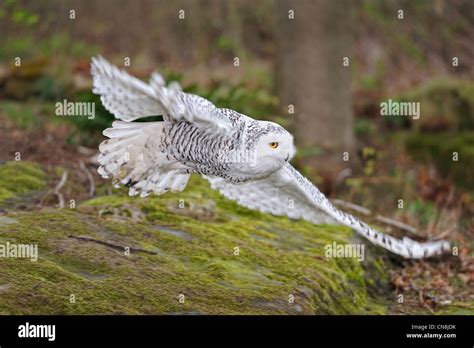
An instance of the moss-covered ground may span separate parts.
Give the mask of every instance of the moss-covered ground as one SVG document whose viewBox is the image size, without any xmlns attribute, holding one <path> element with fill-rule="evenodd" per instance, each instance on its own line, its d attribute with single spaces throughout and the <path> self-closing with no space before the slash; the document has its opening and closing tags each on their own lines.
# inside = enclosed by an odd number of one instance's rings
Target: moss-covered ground
<svg viewBox="0 0 474 348">
<path fill-rule="evenodd" d="M 0 243 L 37 244 L 39 259 L 35 262 L 27 258 L 0 258 L 0 314 L 379 314 L 401 311 L 408 314 L 406 306 L 397 306 L 390 278 L 391 270 L 396 267 L 386 253 L 368 245 L 363 263 L 354 258 L 329 258 L 325 256 L 325 246 L 329 244 L 366 243 L 354 238 L 354 233 L 346 227 L 325 225 L 318 226 L 302 221 L 293 221 L 245 209 L 212 190 L 204 179 L 194 176 L 184 192 L 144 198 L 128 196 L 125 190 L 114 190 L 106 195 L 108 184 L 101 185 L 95 198 L 81 201 L 62 209 L 32 203 L 49 194 L 63 172 L 61 167 L 41 167 L 33 163 L 19 161 L 0 164 L 0 185 L 2 194 L 0 202 Z M 474 304 L 456 302 L 449 306 L 437 308 L 435 314 L 473 314 Z M 74 182 L 64 186 L 74 192 Z M 421 310 L 413 305 L 414 314 Z"/>
<path fill-rule="evenodd" d="M 384 313 L 384 308 L 371 299 L 367 290 L 372 283 L 362 264 L 354 258 L 325 258 L 324 246 L 333 242 L 349 243 L 353 234 L 349 229 L 337 226 L 317 226 L 304 222 L 274 217 L 242 208 L 211 190 L 203 179 L 194 177 L 185 192 L 149 198 L 129 197 L 121 190 L 83 202 L 74 208 L 42 208 L 24 211 L 7 209 L 0 222 L 0 243 L 38 244 L 38 262 L 17 258 L 0 258 L 0 314 L 140 314 L 204 313 L 209 314 L 331 314 Z M 3 206 L 44 188 L 44 172 L 34 164 L 19 162 L 0 165 Z"/>
<path fill-rule="evenodd" d="M 0 166 L 0 179 L 1 183 L 0 188 L 0 204 L 5 202 L 6 199 L 13 198 L 19 195 L 23 195 L 46 188 L 46 177 L 44 173 L 37 164 L 11 161 Z"/>
</svg>

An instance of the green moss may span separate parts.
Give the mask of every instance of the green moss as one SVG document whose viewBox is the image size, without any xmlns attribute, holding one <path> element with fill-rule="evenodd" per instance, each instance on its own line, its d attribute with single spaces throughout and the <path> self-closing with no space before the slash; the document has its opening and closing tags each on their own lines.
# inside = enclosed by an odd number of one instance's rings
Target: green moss
<svg viewBox="0 0 474 348">
<path fill-rule="evenodd" d="M 399 101 L 420 102 L 420 119 L 411 121 L 416 129 L 431 130 L 474 130 L 474 83 L 469 81 L 448 79 L 436 79 L 423 84 L 413 89 L 404 92 L 396 99 Z"/>
<path fill-rule="evenodd" d="M 12 161 L 0 166 L 0 203 L 4 203 L 6 199 L 13 198 L 17 196 L 31 193 L 35 191 L 43 189 L 46 185 L 45 175 L 39 166 L 33 163 L 18 161 L 20 162 Z"/>
<path fill-rule="evenodd" d="M 454 301 L 453 303 L 443 306 L 437 307 L 435 313 L 439 315 L 473 315 L 474 313 L 474 301 L 468 301 L 470 300 L 466 301 Z"/>
<path fill-rule="evenodd" d="M 36 263 L 21 259 L 2 259 L 0 270 L 0 285 L 9 284 L 8 289 L 3 292 L 0 304 L 0 314 L 75 314 L 98 313 L 157 314 L 182 313 L 232 314 L 327 314 L 382 313 L 384 307 L 374 304 L 368 295 L 363 264 L 354 259 L 328 258 L 324 256 L 324 246 L 333 242 L 349 243 L 353 234 L 349 229 L 338 226 L 316 226 L 306 222 L 279 218 L 242 208 L 211 190 L 203 179 L 193 178 L 185 192 L 141 199 L 127 196 L 121 189 L 111 196 L 99 197 L 84 203 L 75 210 L 44 209 L 38 212 L 9 214 L 17 223 L 0 227 L 0 240 L 13 240 L 18 243 L 37 243 L 39 250 L 39 259 Z M 98 243 L 77 240 L 70 235 L 89 237 L 132 248 L 132 252 L 128 257 L 125 251 Z M 76 304 L 69 303 L 71 293 L 76 296 Z M 184 304 L 178 301 L 180 293 L 185 295 Z M 138 251 L 136 249 L 152 251 L 156 254 Z M 295 298 L 295 303 L 288 303 L 291 296 Z"/>
</svg>

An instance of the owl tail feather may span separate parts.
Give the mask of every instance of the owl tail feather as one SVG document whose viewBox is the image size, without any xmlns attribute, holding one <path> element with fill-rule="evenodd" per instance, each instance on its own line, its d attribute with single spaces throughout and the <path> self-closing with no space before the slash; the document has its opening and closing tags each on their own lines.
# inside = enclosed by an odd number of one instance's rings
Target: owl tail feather
<svg viewBox="0 0 474 348">
<path fill-rule="evenodd" d="M 152 193 L 161 194 L 170 191 L 182 191 L 188 182 L 189 174 L 183 171 L 171 168 L 165 152 L 160 152 L 156 144 L 162 134 L 164 122 L 129 122 L 115 121 L 112 128 L 105 129 L 103 134 L 110 138 L 99 145 L 100 154 L 98 158 L 100 165 L 98 172 L 104 178 L 113 178 L 113 185 L 117 188 L 124 186 L 129 187 L 129 195 L 133 196 L 138 194 L 144 198 Z M 154 148 L 149 150 L 146 146 Z"/>
</svg>

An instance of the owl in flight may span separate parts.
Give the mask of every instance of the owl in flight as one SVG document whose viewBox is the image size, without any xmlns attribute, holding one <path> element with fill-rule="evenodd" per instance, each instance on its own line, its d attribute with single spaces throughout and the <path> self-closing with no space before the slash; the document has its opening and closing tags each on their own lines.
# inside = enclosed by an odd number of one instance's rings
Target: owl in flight
<svg viewBox="0 0 474 348">
<path fill-rule="evenodd" d="M 118 120 L 102 133 L 109 138 L 99 145 L 99 173 L 104 178 L 112 178 L 115 187 L 125 186 L 129 188 L 129 194 L 145 197 L 153 193 L 159 195 L 169 191 L 178 192 L 184 190 L 192 173 L 200 174 L 209 181 L 212 188 L 218 190 L 226 197 L 245 207 L 274 215 L 306 220 L 315 224 L 343 224 L 353 229 L 373 243 L 406 258 L 421 258 L 433 256 L 451 250 L 448 241 L 417 242 L 406 237 L 400 240 L 380 232 L 353 216 L 338 209 L 309 181 L 289 163 L 296 151 L 291 134 L 276 123 L 256 120 L 230 109 L 218 108 L 205 98 L 183 92 L 176 81 L 166 85 L 161 75 L 153 72 L 148 84 L 131 76 L 100 57 L 92 58 L 91 71 L 93 79 L 93 92 L 101 96 L 101 102 Z M 161 115 L 164 121 L 152 122 L 132 122 L 138 118 Z"/>
</svg>

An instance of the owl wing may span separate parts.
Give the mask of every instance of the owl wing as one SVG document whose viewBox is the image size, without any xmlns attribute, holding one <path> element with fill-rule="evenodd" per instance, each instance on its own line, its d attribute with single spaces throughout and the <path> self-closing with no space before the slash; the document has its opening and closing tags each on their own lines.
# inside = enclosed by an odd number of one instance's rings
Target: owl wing
<svg viewBox="0 0 474 348">
<path fill-rule="evenodd" d="M 284 172 L 280 170 L 269 177 L 263 179 L 242 183 L 235 184 L 219 177 L 204 176 L 210 183 L 212 188 L 219 191 L 227 198 L 235 201 L 239 204 L 250 209 L 279 216 L 286 216 L 292 219 L 303 219 L 316 224 L 334 224 L 338 222 L 318 207 L 315 207 L 304 195 L 305 191 L 301 192 L 295 182 L 290 180 L 290 177 L 284 176 Z"/>
<path fill-rule="evenodd" d="M 221 178 L 211 177 L 206 177 L 212 188 L 218 190 L 226 197 L 245 207 L 279 216 L 286 216 L 292 219 L 303 219 L 316 224 L 331 223 L 339 223 L 353 229 L 374 244 L 378 245 L 394 253 L 407 258 L 422 258 L 440 254 L 450 249 L 449 243 L 445 241 L 436 241 L 424 243 L 420 243 L 405 237 L 400 240 L 376 230 L 357 218 L 338 209 L 309 181 L 287 162 L 281 169 L 266 178 L 246 183 L 236 184 Z"/>
<path fill-rule="evenodd" d="M 187 121 L 205 129 L 212 129 L 212 131 L 233 131 L 233 123 L 226 113 L 204 98 L 192 94 L 181 92 L 181 86 L 176 82 L 172 82 L 167 87 L 161 75 L 155 72 L 151 76 L 148 84 L 117 68 L 102 57 L 92 57 L 91 72 L 93 80 L 93 92 L 101 96 L 101 101 L 105 108 L 118 119 L 129 122 L 144 117 L 162 115 L 167 122 Z"/>
<path fill-rule="evenodd" d="M 100 144 L 98 160 L 100 164 L 98 171 L 103 178 L 113 178 L 114 187 L 124 185 L 130 187 L 129 194 L 144 197 L 151 193 L 160 194 L 169 191 L 180 191 L 184 189 L 190 176 L 189 168 L 170 159 L 164 151 L 158 151 L 161 136 L 165 134 L 163 130 L 167 122 L 175 122 L 186 121 L 214 135 L 225 134 L 232 137 L 237 128 L 232 127 L 239 121 L 240 114 L 216 108 L 212 103 L 198 96 L 182 92 L 181 87 L 176 81 L 166 86 L 163 77 L 156 72 L 151 74 L 149 83 L 145 83 L 113 65 L 100 56 L 92 59 L 91 70 L 93 81 L 93 92 L 99 95 L 105 108 L 121 120 L 113 122 L 112 127 L 104 130 L 103 134 L 110 138 Z M 131 122 L 137 119 L 161 114 L 166 122 Z"/>
</svg>

